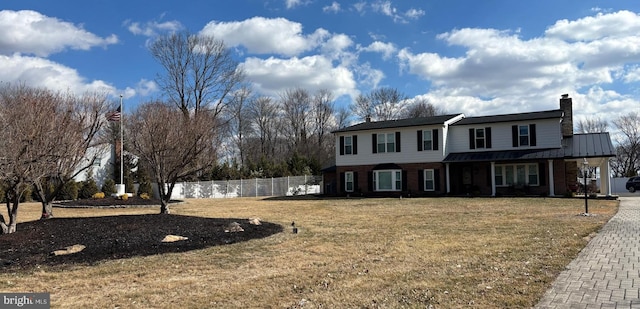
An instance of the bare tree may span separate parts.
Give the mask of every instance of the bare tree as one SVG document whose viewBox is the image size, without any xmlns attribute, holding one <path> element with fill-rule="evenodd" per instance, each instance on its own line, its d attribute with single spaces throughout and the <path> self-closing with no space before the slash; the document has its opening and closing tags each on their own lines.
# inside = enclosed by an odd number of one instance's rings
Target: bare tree
<svg viewBox="0 0 640 309">
<path fill-rule="evenodd" d="M 163 66 L 165 73 L 158 76 L 157 81 L 167 96 L 169 101 L 174 104 L 186 115 L 199 113 L 202 109 L 206 109 L 216 117 L 225 111 L 228 102 L 226 98 L 238 85 L 243 79 L 243 72 L 238 68 L 238 64 L 233 58 L 223 41 L 218 40 L 211 36 L 198 35 L 182 32 L 160 37 L 150 45 L 150 54 Z"/>
<path fill-rule="evenodd" d="M 84 172 L 93 165 L 96 159 L 100 154 L 99 146 L 100 142 L 97 137 L 102 130 L 106 121 L 105 116 L 108 104 L 107 95 L 98 93 L 86 93 L 80 97 L 69 95 L 64 97 L 58 96 L 57 113 L 49 113 L 50 121 L 56 128 L 48 132 L 43 132 L 45 138 L 55 142 L 51 150 L 55 160 L 51 162 L 43 162 L 45 171 L 43 176 L 34 180 L 35 188 L 42 204 L 42 219 L 51 218 L 53 214 L 51 205 L 66 183 L 73 180 L 76 176 Z M 43 187 L 44 181 L 52 182 L 55 184 L 51 190 L 47 190 Z"/>
<path fill-rule="evenodd" d="M 104 96 L 96 95 L 87 95 L 82 98 L 76 98 L 70 94 L 64 95 L 47 90 L 33 88 L 23 85 L 3 87 L 0 91 L 0 120 L 4 126 L 0 128 L 0 159 L 0 177 L 4 181 L 9 223 L 5 222 L 4 218 L 0 215 L 0 223 L 3 233 L 12 233 L 16 231 L 17 214 L 21 197 L 33 185 L 37 186 L 43 205 L 43 218 L 51 217 L 50 202 L 55 195 L 44 194 L 41 184 L 44 178 L 55 178 L 60 180 L 61 186 L 93 163 L 86 164 L 86 151 L 92 144 L 93 138 L 103 122 L 104 104 Z"/>
<path fill-rule="evenodd" d="M 239 155 L 240 166 L 244 166 L 247 152 L 246 138 L 252 133 L 252 129 L 250 120 L 250 116 L 248 112 L 249 106 L 249 102 L 251 99 L 251 89 L 244 87 L 232 93 L 229 111 L 230 112 L 229 119 L 230 117 L 229 130 L 230 137 Z"/>
<path fill-rule="evenodd" d="M 278 140 L 281 124 L 280 119 L 280 115 L 277 103 L 268 97 L 260 97 L 251 101 L 250 108 L 250 113 L 252 121 L 252 124 L 259 140 L 259 144 L 260 148 L 258 153 L 256 153 L 257 157 L 254 157 L 253 160 L 257 161 L 264 157 L 265 158 L 275 159 L 276 153 L 276 141 Z"/>
<path fill-rule="evenodd" d="M 351 112 L 348 108 L 342 107 L 337 110 L 335 115 L 336 121 L 336 127 L 339 128 L 343 128 L 349 125 L 350 124 Z"/>
<path fill-rule="evenodd" d="M 611 160 L 612 171 L 618 176 L 625 177 L 636 176 L 640 168 L 640 117 L 637 113 L 633 112 L 622 116 L 621 116 L 612 122 L 620 132 L 620 137 L 615 138 L 617 146 L 616 148 L 617 156 Z"/>
<path fill-rule="evenodd" d="M 285 137 L 290 143 L 292 151 L 301 153 L 305 155 L 308 154 L 308 143 L 309 127 L 311 112 L 311 97 L 306 90 L 299 88 L 287 90 L 280 95 L 281 102 L 283 113 L 283 130 Z"/>
<path fill-rule="evenodd" d="M 424 99 L 415 99 L 412 103 L 407 106 L 402 113 L 402 118 L 407 118 L 430 117 L 445 114 L 445 109 L 437 107 L 429 102 L 428 100 Z"/>
<path fill-rule="evenodd" d="M 129 118 L 127 132 L 130 137 L 132 152 L 147 164 L 158 186 L 161 200 L 161 213 L 168 214 L 170 198 L 176 183 L 180 180 L 198 173 L 215 165 L 217 158 L 217 140 L 219 133 L 211 123 L 217 121 L 214 113 L 201 112 L 189 118 L 183 117 L 182 113 L 168 104 L 160 102 L 143 103 Z"/>
<path fill-rule="evenodd" d="M 607 121 L 600 118 L 600 117 L 595 116 L 593 117 L 588 117 L 577 122 L 577 131 L 581 133 L 598 133 L 607 132 L 609 125 Z"/>
<path fill-rule="evenodd" d="M 316 146 L 320 148 L 324 146 L 324 142 L 330 129 L 329 128 L 334 112 L 334 98 L 332 93 L 326 89 L 320 89 L 314 96 L 312 100 L 313 108 L 313 116 L 314 120 L 313 125 L 313 133 L 317 138 L 316 142 L 317 142 Z"/>
<path fill-rule="evenodd" d="M 184 32 L 161 37 L 151 44 L 150 51 L 152 55 L 164 68 L 164 74 L 160 74 L 157 79 L 167 98 L 168 104 L 160 103 L 150 103 L 142 105 L 137 111 L 128 131 L 134 154 L 147 161 L 159 186 L 162 203 L 161 213 L 169 213 L 168 204 L 173 188 L 178 180 L 195 175 L 215 165 L 217 160 L 218 142 L 221 138 L 224 126 L 228 123 L 229 105 L 232 100 L 228 98 L 240 85 L 244 77 L 243 73 L 223 42 L 211 36 L 196 35 Z M 179 121 L 171 109 L 171 105 L 176 106 L 181 114 Z M 157 119 L 162 119 L 166 123 L 160 123 Z"/>
<path fill-rule="evenodd" d="M 402 117 L 402 110 L 407 99 L 405 95 L 400 92 L 397 89 L 384 87 L 382 88 L 372 90 L 368 95 L 362 95 L 358 96 L 352 108 L 353 113 L 361 119 L 365 119 L 369 117 L 373 120 L 377 121 L 392 120 Z"/>
</svg>

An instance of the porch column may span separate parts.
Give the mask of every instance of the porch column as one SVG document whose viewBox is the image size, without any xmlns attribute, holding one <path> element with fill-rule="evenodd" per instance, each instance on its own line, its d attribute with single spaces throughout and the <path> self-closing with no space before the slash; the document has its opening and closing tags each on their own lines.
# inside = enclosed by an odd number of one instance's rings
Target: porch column
<svg viewBox="0 0 640 309">
<path fill-rule="evenodd" d="M 446 181 L 446 193 L 448 194 L 451 192 L 450 187 L 450 163 L 445 163 L 445 167 Z"/>
<path fill-rule="evenodd" d="M 609 158 L 606 158 L 600 167 L 600 192 L 602 193 L 606 192 L 606 196 L 611 196 L 611 184 L 610 167 L 610 163 Z"/>
<path fill-rule="evenodd" d="M 496 196 L 496 192 L 495 173 L 495 162 L 493 161 L 490 162 L 491 166 L 491 184 L 492 192 L 491 196 L 495 197 Z"/>
<path fill-rule="evenodd" d="M 554 175 L 554 169 L 553 167 L 554 163 L 552 159 L 548 160 L 548 176 L 549 192 L 549 196 L 555 196 L 555 192 Z"/>
</svg>

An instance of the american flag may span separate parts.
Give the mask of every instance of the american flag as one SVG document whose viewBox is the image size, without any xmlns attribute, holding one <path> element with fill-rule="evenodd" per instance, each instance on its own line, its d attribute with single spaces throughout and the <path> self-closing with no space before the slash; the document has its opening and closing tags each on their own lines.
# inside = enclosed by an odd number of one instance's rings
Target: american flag
<svg viewBox="0 0 640 309">
<path fill-rule="evenodd" d="M 120 121 L 121 117 L 121 109 L 119 106 L 116 111 L 108 113 L 106 116 L 108 121 Z"/>
</svg>

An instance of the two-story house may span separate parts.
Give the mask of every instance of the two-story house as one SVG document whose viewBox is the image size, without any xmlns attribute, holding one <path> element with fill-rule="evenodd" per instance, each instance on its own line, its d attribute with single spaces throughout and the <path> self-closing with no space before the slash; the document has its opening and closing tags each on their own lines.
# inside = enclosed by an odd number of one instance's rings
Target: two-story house
<svg viewBox="0 0 640 309">
<path fill-rule="evenodd" d="M 560 100 L 560 109 L 547 111 L 477 117 L 466 117 L 462 114 L 374 122 L 368 121 L 334 131 L 336 139 L 336 166 L 325 173 L 325 190 L 335 194 L 424 196 L 449 194 L 458 195 L 515 195 L 519 194 L 560 195 L 575 189 L 579 170 L 585 160 L 593 167 L 599 167 L 602 175 L 609 175 L 608 161 L 615 153 L 608 133 L 573 134 L 572 101 L 566 94 Z M 601 192 L 609 192 L 608 176 L 606 180 L 601 182 Z"/>
</svg>

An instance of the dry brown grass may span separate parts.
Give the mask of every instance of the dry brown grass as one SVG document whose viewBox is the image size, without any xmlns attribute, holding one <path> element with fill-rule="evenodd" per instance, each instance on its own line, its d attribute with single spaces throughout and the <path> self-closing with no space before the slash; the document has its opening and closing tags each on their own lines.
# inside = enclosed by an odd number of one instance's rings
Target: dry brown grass
<svg viewBox="0 0 640 309">
<path fill-rule="evenodd" d="M 65 308 L 112 307 L 129 308 L 425 308 L 432 304 L 434 308 L 471 307 L 482 308 L 526 308 L 534 305 L 555 278 L 586 244 L 590 235 L 598 230 L 617 210 L 617 201 L 589 200 L 589 211 L 599 215 L 592 217 L 577 216 L 584 210 L 583 201 L 578 199 L 506 198 L 360 199 L 297 200 L 242 199 L 192 200 L 172 207 L 175 214 L 222 218 L 241 218 L 256 217 L 285 226 L 285 233 L 246 242 L 186 252 L 105 261 L 92 266 L 56 267 L 43 266 L 35 270 L 0 274 L 0 292 L 51 292 L 52 307 Z M 54 214 L 58 217 L 153 213 L 158 209 L 55 209 Z M 26 221 L 39 219 L 39 205 L 24 204 L 19 219 Z M 299 234 L 292 234 L 289 224 L 294 220 L 300 229 Z"/>
</svg>

